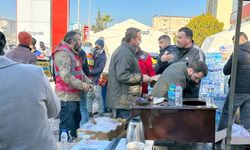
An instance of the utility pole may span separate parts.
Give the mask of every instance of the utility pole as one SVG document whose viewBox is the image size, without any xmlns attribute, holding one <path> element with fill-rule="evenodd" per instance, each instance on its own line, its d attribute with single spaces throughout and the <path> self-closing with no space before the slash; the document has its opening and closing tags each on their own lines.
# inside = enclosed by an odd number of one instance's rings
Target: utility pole
<svg viewBox="0 0 250 150">
<path fill-rule="evenodd" d="M 77 21 L 79 27 L 80 24 L 80 0 L 78 0 L 78 10 Z"/>
<path fill-rule="evenodd" d="M 89 32 L 90 34 L 91 28 L 91 0 L 89 0 L 89 16 L 88 20 Z"/>
<path fill-rule="evenodd" d="M 235 92 L 236 78 L 236 74 L 238 61 L 238 57 L 239 49 L 238 51 L 239 43 L 239 34 L 241 25 L 241 21 L 242 11 L 243 0 L 238 0 L 237 18 L 236 23 L 235 36 L 233 56 L 232 63 L 231 76 L 229 96 L 229 105 L 228 112 L 229 112 L 227 129 L 226 146 L 226 150 L 230 150 L 231 137 L 232 129 L 233 119 L 234 111 L 233 113 L 234 102 Z"/>
</svg>

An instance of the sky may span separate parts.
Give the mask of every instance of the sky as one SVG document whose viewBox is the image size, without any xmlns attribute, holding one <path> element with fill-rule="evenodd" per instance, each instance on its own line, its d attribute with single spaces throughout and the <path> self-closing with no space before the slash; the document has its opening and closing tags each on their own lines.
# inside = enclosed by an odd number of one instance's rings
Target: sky
<svg viewBox="0 0 250 150">
<path fill-rule="evenodd" d="M 206 0 L 80 0 L 80 22 L 83 24 L 88 24 L 88 20 L 89 14 L 88 12 L 89 8 L 89 1 L 91 1 L 91 23 L 94 23 L 95 18 L 97 15 L 98 9 L 100 9 L 101 13 L 105 13 L 112 16 L 113 21 L 108 25 L 113 25 L 113 24 L 121 22 L 131 18 L 136 20 L 144 24 L 151 26 L 152 24 L 152 20 L 153 16 L 157 15 L 174 16 L 188 16 L 192 17 L 205 13 L 206 9 Z M 0 17 L 5 17 L 11 19 L 16 19 L 16 0 L 0 0 Z M 73 22 L 77 21 L 77 12 L 78 0 L 70 0 L 70 22 Z"/>
</svg>

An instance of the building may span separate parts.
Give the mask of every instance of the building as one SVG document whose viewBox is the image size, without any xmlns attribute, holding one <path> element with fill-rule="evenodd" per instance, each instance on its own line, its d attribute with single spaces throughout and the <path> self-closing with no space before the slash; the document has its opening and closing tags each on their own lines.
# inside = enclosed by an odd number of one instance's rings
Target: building
<svg viewBox="0 0 250 150">
<path fill-rule="evenodd" d="M 242 24 L 246 22 L 249 22 L 250 20 L 250 2 L 245 1 L 244 3 L 243 1 L 242 12 Z M 231 15 L 230 22 L 232 27 L 235 27 L 236 23 L 237 15 L 238 2 L 237 0 L 233 0 L 233 9 Z"/>
<path fill-rule="evenodd" d="M 221 22 L 225 23 L 224 24 L 224 29 L 226 29 L 230 28 L 231 24 L 230 23 L 230 19 L 233 8 L 233 0 L 207 0 L 207 3 L 206 12 L 211 14 Z"/>
<path fill-rule="evenodd" d="M 1 18 L 0 16 L 0 31 L 1 31 L 5 34 L 7 41 L 8 44 L 14 44 L 15 46 L 16 42 L 16 21 L 14 20 L 9 19 L 5 18 Z"/>
<path fill-rule="evenodd" d="M 154 16 L 153 19 L 153 24 L 152 28 L 153 30 L 157 30 L 165 33 L 169 35 L 174 36 L 179 29 L 184 26 L 187 25 L 192 17 L 188 17 L 174 16 Z"/>
</svg>

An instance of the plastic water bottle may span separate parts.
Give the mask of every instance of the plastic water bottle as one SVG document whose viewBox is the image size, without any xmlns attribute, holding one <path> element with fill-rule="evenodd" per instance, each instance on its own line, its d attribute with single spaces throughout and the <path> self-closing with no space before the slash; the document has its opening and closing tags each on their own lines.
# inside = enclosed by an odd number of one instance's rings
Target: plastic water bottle
<svg viewBox="0 0 250 150">
<path fill-rule="evenodd" d="M 94 99 L 92 103 L 92 114 L 98 114 L 99 107 L 97 99 Z"/>
<path fill-rule="evenodd" d="M 180 84 L 177 84 L 176 88 L 175 89 L 175 106 L 178 107 L 182 107 L 183 100 L 183 96 L 182 92 L 183 94 L 182 88 Z"/>
<path fill-rule="evenodd" d="M 65 129 L 63 129 L 60 137 L 61 137 L 62 150 L 67 150 L 67 143 L 68 139 L 67 130 Z"/>
<path fill-rule="evenodd" d="M 175 97 L 175 89 L 176 85 L 174 84 L 170 84 L 168 91 L 168 97 L 169 103 L 174 105 Z"/>
</svg>

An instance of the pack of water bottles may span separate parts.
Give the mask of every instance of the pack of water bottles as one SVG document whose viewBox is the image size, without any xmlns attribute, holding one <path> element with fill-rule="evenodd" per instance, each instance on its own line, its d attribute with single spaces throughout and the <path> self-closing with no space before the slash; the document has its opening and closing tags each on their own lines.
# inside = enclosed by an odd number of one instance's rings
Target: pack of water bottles
<svg viewBox="0 0 250 150">
<path fill-rule="evenodd" d="M 200 92 L 200 98 L 204 98 L 205 99 L 208 97 L 215 97 L 225 95 L 225 86 L 227 86 L 227 84 L 225 84 L 225 77 L 223 74 L 223 67 L 225 63 L 226 62 L 223 62 L 221 53 L 207 53 L 206 56 L 206 62 L 208 66 L 208 74 L 206 78 L 202 79 L 201 83 Z"/>
<path fill-rule="evenodd" d="M 228 77 L 224 76 L 223 73 L 223 68 L 226 62 L 223 60 L 222 55 L 221 53 L 206 53 L 206 63 L 208 66 L 208 74 L 206 78 L 202 79 L 200 89 L 200 93 L 199 97 L 206 100 L 207 106 L 211 107 L 214 105 L 218 108 L 216 114 L 216 125 L 219 122 L 223 106 L 228 90 L 228 86 L 227 81 L 228 81 Z"/>
</svg>

